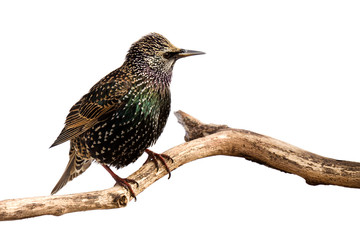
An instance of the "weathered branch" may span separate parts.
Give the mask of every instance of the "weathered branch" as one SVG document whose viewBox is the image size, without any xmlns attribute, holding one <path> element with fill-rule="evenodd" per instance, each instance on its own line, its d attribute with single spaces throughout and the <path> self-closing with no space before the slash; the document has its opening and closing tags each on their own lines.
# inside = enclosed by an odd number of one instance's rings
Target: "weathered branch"
<svg viewBox="0 0 360 240">
<path fill-rule="evenodd" d="M 187 142 L 168 150 L 164 153 L 172 157 L 174 162 L 169 161 L 168 165 L 171 171 L 184 164 L 200 158 L 217 155 L 225 155 L 242 157 L 284 172 L 296 174 L 304 178 L 308 184 L 314 185 L 321 184 L 329 184 L 347 187 L 360 188 L 360 163 L 347 161 L 342 161 L 324 157 L 311 153 L 281 141 L 246 130 L 233 129 L 223 125 L 204 124 L 183 112 L 179 111 L 175 113 L 179 121 L 184 127 L 186 131 L 185 139 Z M 99 209 L 105 209 L 125 207 L 132 198 L 124 188 L 116 186 L 111 188 L 99 191 L 66 195 L 61 195 L 4 200 L 0 202 L 0 220 L 13 220 L 45 215 L 54 215 L 58 216 L 66 213 Z M 129 177 L 139 182 L 139 187 L 132 185 L 136 196 L 157 180 L 167 174 L 164 168 L 160 168 L 157 172 L 154 164 L 147 163 Z"/>
</svg>

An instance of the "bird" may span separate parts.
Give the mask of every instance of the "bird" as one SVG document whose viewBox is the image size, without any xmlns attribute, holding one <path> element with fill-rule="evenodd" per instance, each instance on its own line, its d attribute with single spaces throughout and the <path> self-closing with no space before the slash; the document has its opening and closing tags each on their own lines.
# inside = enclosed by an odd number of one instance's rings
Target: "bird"
<svg viewBox="0 0 360 240">
<path fill-rule="evenodd" d="M 50 194 L 55 194 L 69 182 L 87 170 L 93 162 L 97 162 L 104 167 L 118 184 L 128 189 L 132 197 L 137 200 L 130 183 L 139 184 L 134 180 L 120 177 L 112 171 L 110 167 L 122 168 L 136 161 L 145 151 L 148 155 L 146 162 L 153 161 L 158 169 L 157 159 L 165 166 L 170 178 L 171 173 L 164 159 L 172 159 L 164 154 L 157 154 L 149 149 L 157 140 L 163 131 L 169 115 L 171 102 L 170 86 L 174 64 L 177 60 L 185 57 L 204 54 L 204 52 L 184 49 L 176 47 L 162 35 L 157 33 L 151 33 L 144 36 L 132 44 L 126 55 L 124 63 L 118 68 L 108 74 L 99 81 L 82 97 L 71 108 L 66 118 L 65 125 L 59 135 L 50 148 L 70 140 L 69 161 L 64 172 Z"/>
</svg>

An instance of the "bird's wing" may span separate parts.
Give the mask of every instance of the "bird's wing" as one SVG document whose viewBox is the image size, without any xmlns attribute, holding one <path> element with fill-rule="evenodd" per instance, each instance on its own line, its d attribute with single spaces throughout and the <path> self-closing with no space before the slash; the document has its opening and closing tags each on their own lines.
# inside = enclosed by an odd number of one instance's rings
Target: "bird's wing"
<svg viewBox="0 0 360 240">
<path fill-rule="evenodd" d="M 83 96 L 70 110 L 65 122 L 65 126 L 60 134 L 51 147 L 55 146 L 74 138 L 85 132 L 99 122 L 106 120 L 115 110 L 121 108 L 125 103 L 121 100 L 129 91 L 131 87 L 131 82 L 124 78 L 120 78 L 119 74 L 114 74 L 114 71 L 100 81 L 90 89 L 89 93 Z"/>
</svg>

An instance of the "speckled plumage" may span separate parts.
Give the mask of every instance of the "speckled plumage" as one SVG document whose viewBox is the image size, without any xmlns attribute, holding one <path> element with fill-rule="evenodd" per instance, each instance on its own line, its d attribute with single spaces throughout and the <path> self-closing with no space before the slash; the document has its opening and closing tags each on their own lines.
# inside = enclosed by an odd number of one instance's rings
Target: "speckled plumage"
<svg viewBox="0 0 360 240">
<path fill-rule="evenodd" d="M 177 59 L 188 56 L 202 54 L 202 52 L 181 49 L 177 48 L 161 35 L 156 33 L 152 33 L 143 37 L 132 45 L 122 66 L 107 75 L 91 88 L 89 92 L 85 95 L 71 108 L 62 131 L 51 147 L 70 140 L 70 159 L 63 175 L 53 190 L 52 195 L 62 188 L 65 184 L 85 171 L 90 165 L 93 160 L 102 164 L 109 171 L 107 166 L 113 166 L 117 168 L 123 167 L 137 160 L 147 148 L 156 142 L 163 130 L 170 112 L 170 85 L 173 66 Z M 116 180 L 125 180 L 118 177 Z M 125 183 L 126 187 L 132 189 Z"/>
</svg>

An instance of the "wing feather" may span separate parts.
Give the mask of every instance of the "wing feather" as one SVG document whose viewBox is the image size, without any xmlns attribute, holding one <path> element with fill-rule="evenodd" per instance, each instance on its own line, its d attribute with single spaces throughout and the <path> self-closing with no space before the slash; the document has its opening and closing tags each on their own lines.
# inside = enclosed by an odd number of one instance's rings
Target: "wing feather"
<svg viewBox="0 0 360 240">
<path fill-rule="evenodd" d="M 131 87 L 131 83 L 129 79 L 122 75 L 120 69 L 117 69 L 105 77 L 92 87 L 89 92 L 80 99 L 70 110 L 65 122 L 65 126 L 56 140 L 51 146 L 52 147 L 58 145 L 74 138 L 85 132 L 99 122 L 106 120 L 107 117 L 111 116 L 111 113 L 120 108 L 125 104 L 122 99 L 129 91 Z"/>
</svg>

